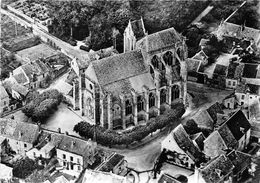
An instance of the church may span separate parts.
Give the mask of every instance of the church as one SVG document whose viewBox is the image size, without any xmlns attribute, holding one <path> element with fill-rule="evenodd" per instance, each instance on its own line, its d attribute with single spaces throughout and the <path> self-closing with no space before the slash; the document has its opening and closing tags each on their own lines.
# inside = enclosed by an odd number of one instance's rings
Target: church
<svg viewBox="0 0 260 183">
<path fill-rule="evenodd" d="M 174 103 L 181 102 L 185 103 L 187 90 L 186 87 L 187 71 L 186 67 L 187 53 L 187 48 L 184 37 L 177 33 L 175 29 L 171 28 L 151 34 L 147 33 L 142 19 L 138 20 L 130 21 L 124 32 L 124 53 L 117 54 L 97 60 L 90 61 L 87 67 L 80 70 L 78 81 L 74 83 L 73 95 L 74 99 L 74 109 L 79 109 L 82 115 L 87 117 L 93 122 L 108 129 L 125 129 L 133 125 L 144 124 L 149 119 L 161 114 Z"/>
</svg>

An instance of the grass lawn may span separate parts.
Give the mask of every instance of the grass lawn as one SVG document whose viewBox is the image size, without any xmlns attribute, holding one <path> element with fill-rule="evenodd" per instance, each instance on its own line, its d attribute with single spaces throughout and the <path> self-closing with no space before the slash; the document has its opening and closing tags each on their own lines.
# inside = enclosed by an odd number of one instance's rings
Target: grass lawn
<svg viewBox="0 0 260 183">
<path fill-rule="evenodd" d="M 15 26 L 15 22 L 12 20 L 6 15 L 2 14 L 1 19 L 1 41 L 3 41 L 3 42 L 16 37 L 18 36 L 25 35 L 27 33 L 31 33 L 31 30 L 27 28 L 25 28 L 18 24 L 16 24 L 17 29 L 17 33 L 16 35 Z"/>
</svg>

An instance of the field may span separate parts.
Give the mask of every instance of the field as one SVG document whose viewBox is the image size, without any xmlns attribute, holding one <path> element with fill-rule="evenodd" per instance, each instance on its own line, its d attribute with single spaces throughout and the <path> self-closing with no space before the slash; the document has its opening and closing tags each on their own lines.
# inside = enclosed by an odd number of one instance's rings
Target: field
<svg viewBox="0 0 260 183">
<path fill-rule="evenodd" d="M 17 24 L 13 21 L 6 15 L 2 14 L 1 19 L 1 41 L 3 42 L 16 37 L 19 36 L 27 34 L 33 32 L 30 29 L 26 28 L 23 27 Z M 15 30 L 17 29 L 17 31 Z M 15 28 L 16 26 L 16 29 Z"/>
</svg>

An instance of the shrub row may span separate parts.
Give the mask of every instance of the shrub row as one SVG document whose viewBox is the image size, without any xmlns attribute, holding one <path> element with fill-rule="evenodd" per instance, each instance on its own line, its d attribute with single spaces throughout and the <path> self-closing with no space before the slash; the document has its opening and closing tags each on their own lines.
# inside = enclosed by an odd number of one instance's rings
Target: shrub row
<svg viewBox="0 0 260 183">
<path fill-rule="evenodd" d="M 62 94 L 56 90 L 49 90 L 39 94 L 38 92 L 34 93 L 30 96 L 28 96 L 29 98 L 30 99 L 26 98 L 30 101 L 23 107 L 22 111 L 26 116 L 31 117 L 33 121 L 37 121 L 44 122 L 45 119 L 51 114 L 55 111 L 56 111 L 58 106 L 61 102 L 63 98 Z"/>
<path fill-rule="evenodd" d="M 82 121 L 75 125 L 74 127 L 74 131 L 78 133 L 79 133 L 80 136 L 87 138 L 95 138 L 96 142 L 105 146 L 118 145 L 128 145 L 136 141 L 140 141 L 150 134 L 151 133 L 155 132 L 156 130 L 164 128 L 164 127 L 172 125 L 178 122 L 180 117 L 184 114 L 185 110 L 184 105 L 180 103 L 170 110 L 168 110 L 162 115 L 158 116 L 154 119 L 150 119 L 145 126 L 137 126 L 135 127 L 131 130 L 126 132 L 120 133 L 117 132 L 112 130 L 108 130 L 103 127 L 95 125 L 92 125 L 86 122 Z"/>
</svg>

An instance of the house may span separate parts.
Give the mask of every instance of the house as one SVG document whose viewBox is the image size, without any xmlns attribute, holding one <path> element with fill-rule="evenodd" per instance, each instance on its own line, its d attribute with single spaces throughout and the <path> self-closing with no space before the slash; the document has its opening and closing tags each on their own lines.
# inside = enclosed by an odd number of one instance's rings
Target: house
<svg viewBox="0 0 260 183">
<path fill-rule="evenodd" d="M 78 174 L 84 169 L 91 165 L 95 162 L 95 158 L 94 157 L 96 153 L 96 148 L 97 144 L 89 140 L 87 141 L 84 140 L 76 137 L 65 135 L 63 137 L 56 148 L 57 158 L 59 162 L 59 164 L 65 168 L 65 169 L 69 170 Z"/>
<path fill-rule="evenodd" d="M 0 163 L 0 171 L 1 169 L 0 174 L 0 182 L 7 183 L 11 183 L 13 178 L 13 168 L 10 167 L 5 165 L 5 164 Z"/>
<path fill-rule="evenodd" d="M 29 92 L 29 90 L 27 88 L 20 84 L 9 79 L 6 79 L 3 83 L 3 85 L 6 89 L 7 91 L 13 99 L 17 100 L 23 103 L 23 102 L 25 98 Z"/>
<path fill-rule="evenodd" d="M 136 49 L 136 44 L 141 38 L 145 37 L 146 33 L 145 26 L 144 28 L 144 23 L 142 17 L 141 18 L 141 19 L 133 21 L 128 20 L 130 21 L 125 29 L 124 34 L 124 52 L 126 52 L 131 51 Z"/>
<path fill-rule="evenodd" d="M 237 63 L 233 62 L 231 62 L 228 67 L 228 70 L 226 80 L 226 88 L 232 89 L 236 89 L 237 86 L 242 76 L 244 67 L 244 64 Z"/>
<path fill-rule="evenodd" d="M 244 173 L 247 173 L 248 169 L 251 165 L 251 155 L 245 153 L 240 151 L 237 151 L 233 150 L 226 155 L 229 160 L 231 161 L 234 166 L 233 171 L 233 182 L 239 182 L 242 177 L 243 177 Z"/>
<path fill-rule="evenodd" d="M 173 162 L 179 166 L 189 169 L 194 169 L 195 165 L 199 165 L 200 163 L 204 161 L 204 156 L 201 150 L 200 151 L 200 147 L 201 146 L 196 143 L 194 143 L 185 130 L 182 124 L 180 124 L 162 141 L 161 145 L 161 149 L 162 151 L 171 152 L 171 153 L 173 157 Z"/>
<path fill-rule="evenodd" d="M 7 139 L 7 143 L 10 145 L 11 149 L 17 153 L 18 154 L 24 154 L 30 149 L 31 149 L 36 141 L 39 134 L 39 126 L 31 123 L 19 122 L 15 120 L 11 119 L 0 118 L 0 125 L 1 129 L 0 133 L 0 137 Z"/>
<path fill-rule="evenodd" d="M 224 114 L 224 112 L 223 112 L 221 104 L 218 102 L 215 103 L 208 108 L 206 109 L 209 115 L 213 121 L 215 123 L 217 120 L 217 114 Z"/>
<path fill-rule="evenodd" d="M 249 63 L 245 63 L 244 66 L 243 70 L 243 74 L 242 76 L 243 78 L 255 80 L 256 79 L 260 79 L 260 66 L 259 64 Z"/>
<path fill-rule="evenodd" d="M 208 157 L 213 158 L 221 154 L 225 153 L 225 151 L 229 149 L 244 150 L 247 146 L 249 143 L 250 136 L 251 132 L 251 126 L 248 120 L 245 116 L 243 112 L 239 110 L 232 114 L 230 118 L 213 132 L 204 140 L 204 152 Z"/>
<path fill-rule="evenodd" d="M 86 169 L 84 173 L 83 172 L 83 176 L 78 183 L 87 183 L 91 182 L 96 183 L 126 183 L 127 181 L 126 177 L 121 176 L 114 174 L 110 172 L 105 172 L 93 170 Z"/>
<path fill-rule="evenodd" d="M 233 93 L 227 96 L 223 99 L 222 104 L 226 107 L 224 108 L 231 109 L 235 109 L 236 103 L 237 102 L 236 99 L 235 93 Z"/>
<path fill-rule="evenodd" d="M 17 83 L 22 85 L 28 88 L 28 89 L 32 89 L 42 87 L 46 87 L 48 84 L 48 79 L 50 80 L 52 76 L 51 75 L 51 69 L 48 65 L 41 61 L 40 60 L 36 60 L 36 61 L 31 62 L 23 65 L 13 70 L 13 73 L 9 74 L 12 76 L 9 76 L 17 82 Z"/>
<path fill-rule="evenodd" d="M 202 64 L 200 60 L 196 60 L 196 59 L 189 58 L 187 62 L 187 66 L 188 78 L 187 77 L 188 81 L 190 81 L 197 82 L 198 80 L 198 70 L 201 64 Z"/>
<path fill-rule="evenodd" d="M 225 88 L 226 84 L 226 79 L 228 68 L 227 66 L 219 64 L 217 64 L 216 63 L 215 68 L 213 72 L 213 75 L 211 83 L 212 84 L 215 86 L 219 87 L 220 88 Z"/>
<path fill-rule="evenodd" d="M 221 22 L 216 32 L 214 32 L 217 36 L 220 40 L 221 39 L 224 37 L 235 37 L 239 39 L 246 39 L 249 41 L 253 41 L 253 42 L 259 50 L 260 46 L 260 30 L 259 30 L 244 26 L 245 25 L 239 25 L 227 22 Z"/>
<path fill-rule="evenodd" d="M 234 166 L 229 158 L 222 154 L 223 155 L 221 155 L 207 163 L 208 164 L 201 165 L 201 167 L 195 169 L 194 178 L 193 182 L 196 183 L 223 183 L 221 182 L 231 183 L 233 179 L 233 170 Z"/>
<path fill-rule="evenodd" d="M 242 107 L 247 107 L 252 105 L 260 100 L 260 85 L 250 84 L 246 84 L 242 83 L 236 88 L 235 93 L 235 94 L 237 101 L 238 105 L 240 105 Z"/>
<path fill-rule="evenodd" d="M 0 84 L 0 114 L 1 114 L 5 111 L 7 111 L 10 103 L 10 99 L 8 94 L 5 88 L 4 88 L 2 84 Z"/>
<path fill-rule="evenodd" d="M 115 174 L 124 176 L 125 175 L 127 170 L 126 167 L 126 163 L 124 159 L 124 156 L 121 155 L 116 153 L 114 153 L 106 159 L 105 162 L 102 163 L 101 166 L 98 167 L 94 170 L 105 172 L 111 172 Z"/>
<path fill-rule="evenodd" d="M 74 98 L 74 109 L 79 109 L 81 115 L 87 117 L 90 121 L 109 129 L 124 129 L 133 125 L 137 125 L 141 122 L 146 121 L 150 118 L 155 116 L 160 115 L 160 109 L 165 109 L 170 108 L 173 103 L 185 103 L 186 93 L 186 81 L 187 75 L 186 68 L 187 48 L 183 38 L 173 27 L 165 30 L 148 35 L 137 41 L 135 50 L 97 60 L 91 61 L 86 69 L 81 70 L 80 75 L 74 83 L 75 90 L 73 94 Z"/>
<path fill-rule="evenodd" d="M 204 145 L 205 136 L 204 136 L 202 132 L 201 132 L 194 134 L 190 137 L 193 142 L 195 145 L 196 146 L 202 151 L 203 151 Z"/>
<path fill-rule="evenodd" d="M 195 114 L 192 118 L 196 123 L 200 129 L 201 128 L 206 129 L 212 131 L 214 128 L 214 121 L 210 115 L 207 110 L 200 110 L 199 112 Z"/>
<path fill-rule="evenodd" d="M 201 61 L 202 65 L 204 65 L 204 66 L 208 64 L 208 57 L 202 48 L 201 51 L 200 51 L 193 56 L 192 59 L 198 60 Z M 204 39 L 201 39 L 201 43 L 202 41 Z"/>
</svg>

